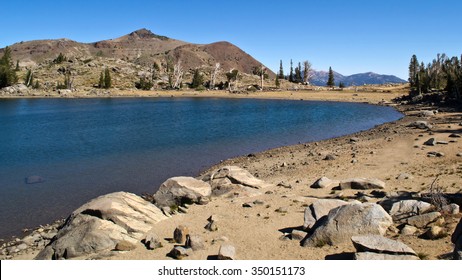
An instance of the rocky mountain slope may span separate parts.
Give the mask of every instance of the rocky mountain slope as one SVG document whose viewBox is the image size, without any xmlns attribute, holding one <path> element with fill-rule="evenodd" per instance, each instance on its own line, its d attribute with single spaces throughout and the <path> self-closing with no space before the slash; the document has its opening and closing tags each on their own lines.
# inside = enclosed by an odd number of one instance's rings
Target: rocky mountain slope
<svg viewBox="0 0 462 280">
<path fill-rule="evenodd" d="M 345 76 L 341 74 L 334 71 L 334 80 L 337 86 L 341 81 L 347 86 L 354 86 L 378 84 L 397 83 L 406 83 L 406 81 L 395 76 L 391 75 L 383 75 L 371 72 L 355 74 L 349 76 Z M 318 86 L 325 86 L 327 82 L 328 78 L 328 71 L 314 71 L 311 83 Z"/>
</svg>

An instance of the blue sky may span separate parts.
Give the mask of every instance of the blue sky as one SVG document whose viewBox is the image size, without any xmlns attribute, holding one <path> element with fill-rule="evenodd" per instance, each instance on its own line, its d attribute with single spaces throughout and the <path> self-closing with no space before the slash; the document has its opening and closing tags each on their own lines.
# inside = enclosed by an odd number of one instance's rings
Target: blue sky
<svg viewBox="0 0 462 280">
<path fill-rule="evenodd" d="M 175 0 L 153 1 L 141 0 L 121 1 L 117 0 L 43 1 L 12 0 L 2 3 L 2 15 L 0 19 L 0 48 L 22 40 L 69 38 L 81 42 L 90 42 L 118 37 L 141 28 L 146 28 L 157 34 L 194 43 L 210 43 L 218 41 L 228 41 L 238 46 L 274 71 L 279 70 L 279 61 L 282 59 L 287 74 L 290 59 L 297 63 L 308 59 L 316 70 L 326 70 L 331 66 L 333 70 L 345 75 L 371 71 L 382 74 L 392 74 L 407 79 L 409 59 L 415 53 L 420 61 L 430 62 L 439 53 L 445 53 L 449 56 L 460 56 L 462 52 L 461 19 L 462 1 L 456 0 L 427 1 L 423 0 L 377 1 L 370 0 L 342 1 L 333 0 L 327 1 L 316 0 L 300 1 L 242 0 L 226 1 L 197 1 Z"/>
</svg>

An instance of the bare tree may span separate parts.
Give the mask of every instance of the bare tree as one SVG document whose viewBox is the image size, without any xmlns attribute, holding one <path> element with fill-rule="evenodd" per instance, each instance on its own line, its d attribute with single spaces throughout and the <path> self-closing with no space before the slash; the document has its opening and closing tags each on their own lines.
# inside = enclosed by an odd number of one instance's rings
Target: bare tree
<svg viewBox="0 0 462 280">
<path fill-rule="evenodd" d="M 305 61 L 303 62 L 304 66 L 303 83 L 305 84 L 309 84 L 312 76 L 312 66 L 310 62 L 309 61 Z"/>
<path fill-rule="evenodd" d="M 211 78 L 210 89 L 214 89 L 216 80 L 216 78 L 220 69 L 220 63 L 217 62 L 215 65 L 215 66 L 212 72 Z"/>
<path fill-rule="evenodd" d="M 262 64 L 261 66 L 260 71 L 259 75 L 260 73 L 261 87 L 261 91 L 263 91 L 263 84 L 266 73 L 266 69 L 267 71 L 266 66 L 265 68 Z"/>
<path fill-rule="evenodd" d="M 173 84 L 173 88 L 180 88 L 182 81 L 184 72 L 183 71 L 180 60 L 178 60 L 178 62 L 174 65 L 173 74 L 173 78 L 174 82 Z"/>
</svg>

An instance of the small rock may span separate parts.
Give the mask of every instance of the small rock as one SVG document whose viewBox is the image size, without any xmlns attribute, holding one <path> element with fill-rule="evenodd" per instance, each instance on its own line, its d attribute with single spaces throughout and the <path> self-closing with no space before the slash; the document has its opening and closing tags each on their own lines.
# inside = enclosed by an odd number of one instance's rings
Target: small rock
<svg viewBox="0 0 462 280">
<path fill-rule="evenodd" d="M 188 227 L 181 225 L 174 230 L 173 238 L 175 242 L 180 244 L 184 244 L 186 240 L 186 236 L 189 234 L 189 230 Z"/>
<path fill-rule="evenodd" d="M 178 206 L 178 210 L 180 213 L 184 213 L 184 214 L 188 213 L 188 212 L 187 208 L 182 206 Z"/>
<path fill-rule="evenodd" d="M 424 237 L 428 239 L 433 240 L 443 238 L 447 236 L 447 234 L 445 230 L 442 227 L 438 226 L 432 226 L 424 233 Z"/>
<path fill-rule="evenodd" d="M 414 226 L 418 228 L 424 228 L 431 223 L 437 220 L 441 215 L 441 213 L 437 212 L 432 212 L 420 215 L 411 217 L 406 219 L 401 220 L 410 225 Z"/>
<path fill-rule="evenodd" d="M 458 204 L 452 203 L 453 204 L 446 205 L 442 207 L 442 211 L 446 213 L 454 215 L 459 214 L 460 210 L 460 206 Z"/>
<path fill-rule="evenodd" d="M 372 178 L 353 178 L 351 179 L 347 179 L 342 181 L 341 180 L 339 185 L 342 190 L 345 189 L 360 189 L 364 190 L 369 189 L 384 189 L 385 185 L 386 184 L 382 181 L 378 179 Z"/>
<path fill-rule="evenodd" d="M 291 187 L 292 189 L 292 185 L 288 184 L 284 182 L 279 182 L 277 186 L 290 189 Z"/>
<path fill-rule="evenodd" d="M 205 248 L 205 244 L 202 237 L 199 235 L 188 235 L 186 239 L 185 247 L 191 248 L 193 251 L 204 250 Z"/>
<path fill-rule="evenodd" d="M 401 230 L 401 234 L 404 235 L 408 236 L 409 235 L 414 235 L 417 231 L 418 229 L 416 227 L 408 225 L 405 225 Z"/>
<path fill-rule="evenodd" d="M 462 157 L 462 153 L 457 153 L 456 156 L 461 157 Z"/>
<path fill-rule="evenodd" d="M 170 207 L 166 206 L 162 207 L 161 206 L 161 210 L 164 215 L 168 217 L 172 217 L 171 212 L 171 211 Z"/>
<path fill-rule="evenodd" d="M 350 137 L 350 142 L 353 143 L 359 142 L 361 140 L 357 137 L 352 137 L 351 139 Z"/>
<path fill-rule="evenodd" d="M 423 143 L 424 145 L 431 146 L 435 146 L 437 142 L 435 138 L 431 138 L 429 139 Z"/>
<path fill-rule="evenodd" d="M 310 186 L 310 188 L 318 189 L 319 188 L 329 188 L 338 187 L 340 183 L 340 181 L 336 180 L 332 180 L 326 177 L 322 177 L 319 179 Z"/>
<path fill-rule="evenodd" d="M 20 251 L 22 251 L 28 249 L 28 245 L 24 243 L 20 243 L 22 244 L 17 245 L 17 249 Z"/>
<path fill-rule="evenodd" d="M 211 221 L 205 226 L 205 230 L 206 229 L 210 231 L 216 231 L 218 230 L 218 226 L 216 221 Z"/>
<path fill-rule="evenodd" d="M 286 167 L 289 165 L 285 162 L 283 162 L 280 167 Z"/>
<path fill-rule="evenodd" d="M 264 201 L 260 200 L 257 200 L 253 201 L 253 204 L 258 205 L 263 205 L 264 203 Z"/>
<path fill-rule="evenodd" d="M 323 160 L 332 161 L 330 160 L 335 160 L 336 158 L 336 156 L 331 154 L 327 154 L 323 159 Z"/>
<path fill-rule="evenodd" d="M 447 141 L 443 141 L 439 140 L 441 141 L 436 141 L 436 144 L 447 145 L 450 143 Z"/>
<path fill-rule="evenodd" d="M 147 249 L 152 250 L 163 247 L 160 237 L 154 232 L 152 230 L 148 232 L 142 242 L 146 247 Z"/>
<path fill-rule="evenodd" d="M 168 254 L 168 256 L 172 257 L 172 258 L 181 260 L 182 259 L 193 254 L 193 250 L 191 248 L 187 248 L 180 246 L 175 246 Z"/>
<path fill-rule="evenodd" d="M 136 248 L 136 245 L 132 243 L 125 240 L 122 240 L 116 244 L 115 249 L 117 251 L 130 251 Z"/>
<path fill-rule="evenodd" d="M 242 207 L 247 208 L 251 208 L 252 206 L 253 205 L 249 203 L 246 203 L 242 204 Z"/>
<path fill-rule="evenodd" d="M 433 126 L 426 121 L 416 121 L 412 123 L 411 123 L 407 126 L 412 127 L 413 127 L 421 129 L 431 129 L 432 127 Z"/>
<path fill-rule="evenodd" d="M 275 212 L 282 213 L 287 213 L 288 211 L 288 207 L 279 207 L 279 208 L 275 210 Z"/>
<path fill-rule="evenodd" d="M 445 154 L 441 152 L 431 151 L 427 153 L 427 156 L 430 157 L 444 157 L 445 155 Z"/>
<path fill-rule="evenodd" d="M 419 112 L 418 116 L 423 117 L 428 117 L 433 116 L 435 115 L 433 111 L 427 110 Z"/>
<path fill-rule="evenodd" d="M 449 135 L 449 137 L 454 138 L 461 138 L 462 136 L 459 134 L 453 133 Z"/>
<path fill-rule="evenodd" d="M 233 245 L 229 244 L 224 244 L 220 246 L 218 254 L 218 259 L 221 260 L 233 260 L 235 259 L 236 251 L 235 247 Z"/>
</svg>

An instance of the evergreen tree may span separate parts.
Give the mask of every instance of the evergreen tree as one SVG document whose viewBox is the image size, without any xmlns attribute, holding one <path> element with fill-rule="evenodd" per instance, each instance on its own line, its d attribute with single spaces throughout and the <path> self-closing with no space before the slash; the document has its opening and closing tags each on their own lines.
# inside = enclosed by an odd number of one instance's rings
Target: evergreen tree
<svg viewBox="0 0 462 280">
<path fill-rule="evenodd" d="M 60 64 L 64 62 L 66 59 L 67 61 L 66 55 L 65 57 L 62 53 L 58 53 L 60 54 L 52 61 L 56 64 Z"/>
<path fill-rule="evenodd" d="M 299 66 L 295 68 L 295 82 L 297 83 L 301 83 L 302 81 L 301 68 L 301 64 L 299 61 L 298 65 Z"/>
<path fill-rule="evenodd" d="M 15 71 L 18 72 L 20 69 L 19 64 L 19 60 L 17 60 L 16 65 Z"/>
<path fill-rule="evenodd" d="M 5 47 L 3 55 L 1 59 L 0 57 L 0 88 L 10 86 L 17 82 L 18 79 L 15 70 L 14 72 L 11 56 L 11 50 L 9 47 Z"/>
<path fill-rule="evenodd" d="M 419 86 L 416 81 L 418 79 L 417 76 L 419 72 L 419 63 L 415 54 L 414 54 L 411 59 L 409 67 L 409 80 L 410 86 L 411 88 L 415 88 Z"/>
<path fill-rule="evenodd" d="M 198 87 L 203 85 L 203 80 L 204 80 L 202 75 L 199 70 L 200 69 L 195 69 L 191 85 L 192 88 L 198 88 Z"/>
<path fill-rule="evenodd" d="M 344 87 L 345 89 L 345 84 L 343 82 L 339 82 L 339 88 L 343 89 Z"/>
<path fill-rule="evenodd" d="M 98 86 L 100 88 L 104 88 L 104 82 L 105 84 L 104 79 L 104 72 L 103 70 L 100 74 L 100 76 Z"/>
<path fill-rule="evenodd" d="M 158 73 L 160 70 L 160 68 L 158 64 L 156 63 L 158 62 L 154 62 L 152 66 L 152 81 L 156 80 L 158 77 Z"/>
<path fill-rule="evenodd" d="M 333 71 L 331 67 L 329 67 L 328 79 L 327 84 L 328 87 L 334 87 L 335 85 L 334 76 Z"/>
<path fill-rule="evenodd" d="M 291 58 L 290 63 L 290 71 L 289 78 L 289 82 L 294 82 L 294 78 L 293 67 L 293 63 Z"/>
<path fill-rule="evenodd" d="M 280 60 L 280 67 L 278 75 L 277 75 L 279 79 L 284 79 L 284 73 L 283 69 L 282 60 Z"/>
<path fill-rule="evenodd" d="M 278 89 L 280 86 L 279 75 L 276 75 L 275 81 L 275 85 Z"/>
<path fill-rule="evenodd" d="M 111 88 L 112 87 L 112 83 L 109 69 L 106 67 L 104 75 L 104 88 L 107 89 Z"/>
</svg>

